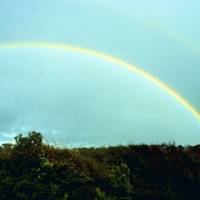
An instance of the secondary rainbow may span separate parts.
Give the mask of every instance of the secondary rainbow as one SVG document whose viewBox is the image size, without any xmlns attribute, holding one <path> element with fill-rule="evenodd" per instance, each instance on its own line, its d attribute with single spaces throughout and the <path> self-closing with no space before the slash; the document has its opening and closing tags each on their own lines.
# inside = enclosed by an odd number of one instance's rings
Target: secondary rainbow
<svg viewBox="0 0 200 200">
<path fill-rule="evenodd" d="M 66 51 L 76 52 L 82 54 L 83 54 L 101 59 L 108 61 L 122 67 L 127 69 L 132 72 L 140 75 L 152 82 L 163 90 L 171 96 L 173 97 L 183 106 L 189 111 L 190 111 L 195 118 L 200 121 L 200 115 L 199 111 L 195 109 L 191 103 L 190 103 L 176 91 L 172 88 L 160 80 L 158 78 L 147 72 L 138 66 L 129 63 L 120 59 L 107 54 L 89 49 L 83 48 L 81 47 L 64 44 L 34 42 L 29 43 L 25 42 L 19 42 L 15 43 L 12 43 L 0 44 L 0 49 L 4 49 L 23 48 L 37 48 L 58 49 Z"/>
</svg>

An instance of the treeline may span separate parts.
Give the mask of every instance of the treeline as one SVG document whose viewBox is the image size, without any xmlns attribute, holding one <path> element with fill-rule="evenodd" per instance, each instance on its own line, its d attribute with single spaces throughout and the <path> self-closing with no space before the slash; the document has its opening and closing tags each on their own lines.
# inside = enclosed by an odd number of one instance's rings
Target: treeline
<svg viewBox="0 0 200 200">
<path fill-rule="evenodd" d="M 177 146 L 174 144 L 148 145 L 134 145 L 110 147 L 92 148 L 76 148 L 70 149 L 58 148 L 42 143 L 42 134 L 35 132 L 31 132 L 28 136 L 18 135 L 15 139 L 15 144 L 3 144 L 0 148 L 0 200 L 200 200 L 200 146 Z"/>
</svg>

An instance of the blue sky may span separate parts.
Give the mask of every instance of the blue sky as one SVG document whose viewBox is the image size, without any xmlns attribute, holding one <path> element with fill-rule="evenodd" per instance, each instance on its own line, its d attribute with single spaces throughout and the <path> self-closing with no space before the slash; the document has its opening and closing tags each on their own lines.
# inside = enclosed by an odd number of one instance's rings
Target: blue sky
<svg viewBox="0 0 200 200">
<path fill-rule="evenodd" d="M 1 93 L 0 110 L 0 141 L 6 141 L 18 132 L 24 132 L 34 129 L 43 131 L 46 138 L 52 142 L 68 144 L 93 145 L 125 143 L 127 142 L 146 143 L 166 142 L 174 140 L 178 143 L 185 144 L 194 144 L 200 142 L 200 123 L 187 110 L 161 90 L 145 79 L 102 60 L 85 56 L 75 53 L 67 53 L 56 50 L 18 49 L 10 50 L 0 49 L 0 89 Z M 175 89 L 200 111 L 199 76 L 200 72 L 199 49 L 200 42 L 198 34 L 200 30 L 198 9 L 200 3 L 196 0 L 171 0 L 167 1 L 161 0 L 128 0 L 110 1 L 89 0 L 27 1 L 23 0 L 15 1 L 0 1 L 0 43 L 17 42 L 34 42 L 38 41 L 70 44 L 103 52 L 117 57 L 134 64 L 138 65 Z"/>
</svg>

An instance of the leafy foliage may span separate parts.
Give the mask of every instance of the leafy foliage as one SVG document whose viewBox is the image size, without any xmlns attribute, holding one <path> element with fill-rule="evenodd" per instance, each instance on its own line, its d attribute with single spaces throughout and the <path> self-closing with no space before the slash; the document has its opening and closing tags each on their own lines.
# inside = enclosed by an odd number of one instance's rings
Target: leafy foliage
<svg viewBox="0 0 200 200">
<path fill-rule="evenodd" d="M 200 146 L 175 146 L 175 144 L 147 145 L 136 145 L 109 147 L 93 148 L 82 148 L 66 149 L 56 148 L 43 143 L 41 133 L 31 132 L 28 136 L 18 135 L 15 139 L 15 144 L 3 144 L 0 148 L 0 200 L 78 200 L 82 199 L 87 200 L 175 200 L 191 200 L 200 199 L 199 188 L 200 190 Z"/>
</svg>

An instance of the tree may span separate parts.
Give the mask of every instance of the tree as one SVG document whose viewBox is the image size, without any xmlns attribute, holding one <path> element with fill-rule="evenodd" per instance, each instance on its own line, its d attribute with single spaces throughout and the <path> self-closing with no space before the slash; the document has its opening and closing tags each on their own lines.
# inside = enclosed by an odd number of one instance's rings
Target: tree
<svg viewBox="0 0 200 200">
<path fill-rule="evenodd" d="M 31 166 L 36 166 L 40 165 L 41 161 L 41 160 L 44 156 L 43 149 L 43 145 L 42 140 L 43 138 L 41 133 L 37 132 L 30 132 L 27 137 L 20 134 L 14 138 L 16 143 L 13 148 L 12 153 L 12 158 L 17 165 L 17 163 L 21 166 L 26 163 L 27 166 L 27 164 Z"/>
</svg>

